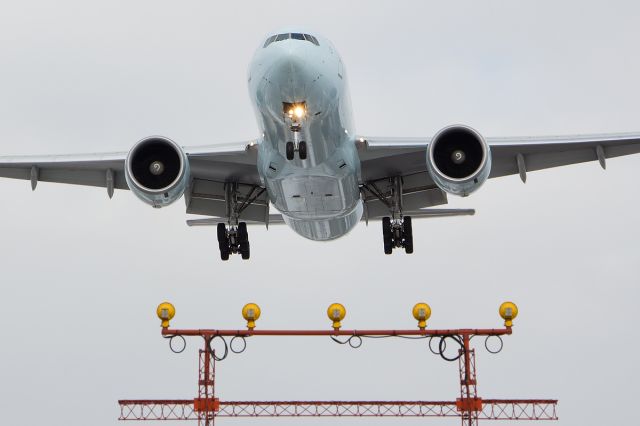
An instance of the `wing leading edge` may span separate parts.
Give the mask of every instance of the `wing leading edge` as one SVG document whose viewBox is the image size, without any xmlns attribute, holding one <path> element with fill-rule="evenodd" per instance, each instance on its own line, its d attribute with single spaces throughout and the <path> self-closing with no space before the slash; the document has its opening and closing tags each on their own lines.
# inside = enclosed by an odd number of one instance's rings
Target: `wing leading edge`
<svg viewBox="0 0 640 426">
<path fill-rule="evenodd" d="M 640 153 L 640 133 L 622 133 L 616 134 L 534 137 L 503 137 L 486 139 L 491 151 L 492 163 L 490 178 L 518 174 L 525 180 L 527 172 L 597 160 L 603 168 L 607 165 L 605 159 Z M 357 140 L 362 166 L 362 178 L 364 182 L 396 176 L 407 176 L 425 172 L 425 185 L 435 185 L 426 172 L 426 158 L 425 153 L 431 138 L 373 138 L 362 137 Z"/>
<path fill-rule="evenodd" d="M 115 152 L 111 153 L 102 153 L 67 155 L 29 156 L 10 156 L 0 157 L 0 177 L 29 180 L 33 190 L 40 181 L 100 187 L 106 188 L 110 198 L 115 189 L 129 189 L 124 176 L 124 171 L 127 152 Z M 256 167 L 256 140 L 231 144 L 183 148 L 189 160 L 193 180 L 221 182 L 236 181 L 240 183 L 252 185 L 259 184 L 260 180 Z"/>
</svg>

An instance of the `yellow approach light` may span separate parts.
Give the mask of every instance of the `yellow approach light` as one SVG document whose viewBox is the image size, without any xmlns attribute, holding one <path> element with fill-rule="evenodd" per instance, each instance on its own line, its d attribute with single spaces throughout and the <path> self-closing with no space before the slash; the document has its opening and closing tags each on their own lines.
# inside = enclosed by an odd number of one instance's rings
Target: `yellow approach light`
<svg viewBox="0 0 640 426">
<path fill-rule="evenodd" d="M 518 313 L 518 309 L 515 303 L 509 302 L 505 302 L 500 305 L 499 312 L 500 315 L 505 321 L 504 325 L 507 327 L 513 327 L 513 319 L 517 318 Z"/>
<path fill-rule="evenodd" d="M 253 303 L 247 303 L 242 309 L 242 314 L 243 318 L 247 321 L 247 328 L 252 331 L 255 327 L 255 321 L 259 319 L 261 313 L 261 309 L 257 304 Z"/>
<path fill-rule="evenodd" d="M 332 303 L 327 310 L 327 314 L 329 318 L 333 323 L 334 330 L 339 330 L 341 326 L 341 321 L 345 318 L 346 314 L 346 309 L 342 304 L 338 303 Z"/>
<path fill-rule="evenodd" d="M 425 329 L 427 325 L 427 321 L 431 315 L 431 309 L 429 305 L 423 302 L 421 303 L 417 303 L 413 308 L 412 312 L 413 316 L 418 322 L 418 326 L 421 330 Z"/>
<path fill-rule="evenodd" d="M 164 328 L 168 328 L 170 325 L 170 321 L 175 315 L 175 308 L 170 302 L 164 302 L 157 306 L 157 317 L 162 321 L 161 326 Z"/>
</svg>

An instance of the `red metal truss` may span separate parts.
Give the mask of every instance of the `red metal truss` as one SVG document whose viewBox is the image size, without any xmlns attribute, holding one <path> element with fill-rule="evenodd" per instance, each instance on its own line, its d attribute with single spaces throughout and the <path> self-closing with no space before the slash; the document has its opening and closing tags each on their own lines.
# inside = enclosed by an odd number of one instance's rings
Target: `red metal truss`
<svg viewBox="0 0 640 426">
<path fill-rule="evenodd" d="M 216 417 L 461 417 L 463 413 L 458 408 L 458 401 L 253 401 L 219 401 L 219 411 L 210 414 Z M 481 400 L 481 409 L 478 413 L 478 418 L 486 420 L 557 420 L 557 400 L 496 400 Z M 121 411 L 119 420 L 201 420 L 200 414 L 194 410 L 194 400 L 119 400 Z"/>
</svg>

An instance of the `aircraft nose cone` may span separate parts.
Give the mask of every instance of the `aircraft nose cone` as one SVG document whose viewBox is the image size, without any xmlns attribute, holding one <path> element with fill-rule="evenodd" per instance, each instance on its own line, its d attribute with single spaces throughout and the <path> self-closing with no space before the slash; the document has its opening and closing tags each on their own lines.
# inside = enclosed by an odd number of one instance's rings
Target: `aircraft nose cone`
<svg viewBox="0 0 640 426">
<path fill-rule="evenodd" d="M 313 74 L 317 68 L 317 64 L 313 62 L 317 60 L 317 50 L 316 46 L 309 42 L 296 40 L 286 40 L 274 43 L 280 51 L 275 55 L 277 59 L 273 64 L 269 72 L 269 78 L 272 82 L 276 83 L 286 96 L 291 96 L 290 102 L 294 102 L 300 100 L 300 90 L 307 90 L 317 76 Z"/>
<path fill-rule="evenodd" d="M 299 80 L 311 76 L 311 61 L 304 51 L 300 51 L 300 49 L 295 49 L 291 48 L 284 51 L 280 58 L 275 64 L 273 72 L 278 75 L 288 79 L 288 83 L 297 83 Z"/>
</svg>

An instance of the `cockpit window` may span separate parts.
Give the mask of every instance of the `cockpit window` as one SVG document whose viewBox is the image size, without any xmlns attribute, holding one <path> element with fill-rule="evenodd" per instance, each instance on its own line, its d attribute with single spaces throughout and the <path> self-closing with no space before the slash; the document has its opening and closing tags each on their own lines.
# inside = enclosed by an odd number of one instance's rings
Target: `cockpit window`
<svg viewBox="0 0 640 426">
<path fill-rule="evenodd" d="M 310 41 L 314 44 L 318 46 L 319 46 L 319 42 L 318 41 L 315 37 L 311 35 L 306 34 L 304 35 L 307 40 Z"/>
<path fill-rule="evenodd" d="M 267 47 L 270 44 L 276 39 L 277 35 L 276 35 L 269 37 L 265 42 L 265 43 L 263 47 Z"/>
<path fill-rule="evenodd" d="M 304 41 L 309 41 L 319 47 L 319 41 L 313 36 L 308 34 L 296 33 L 285 33 L 283 34 L 273 35 L 266 40 L 262 48 L 265 48 L 271 44 L 271 43 L 289 39 L 292 39 Z"/>
</svg>

